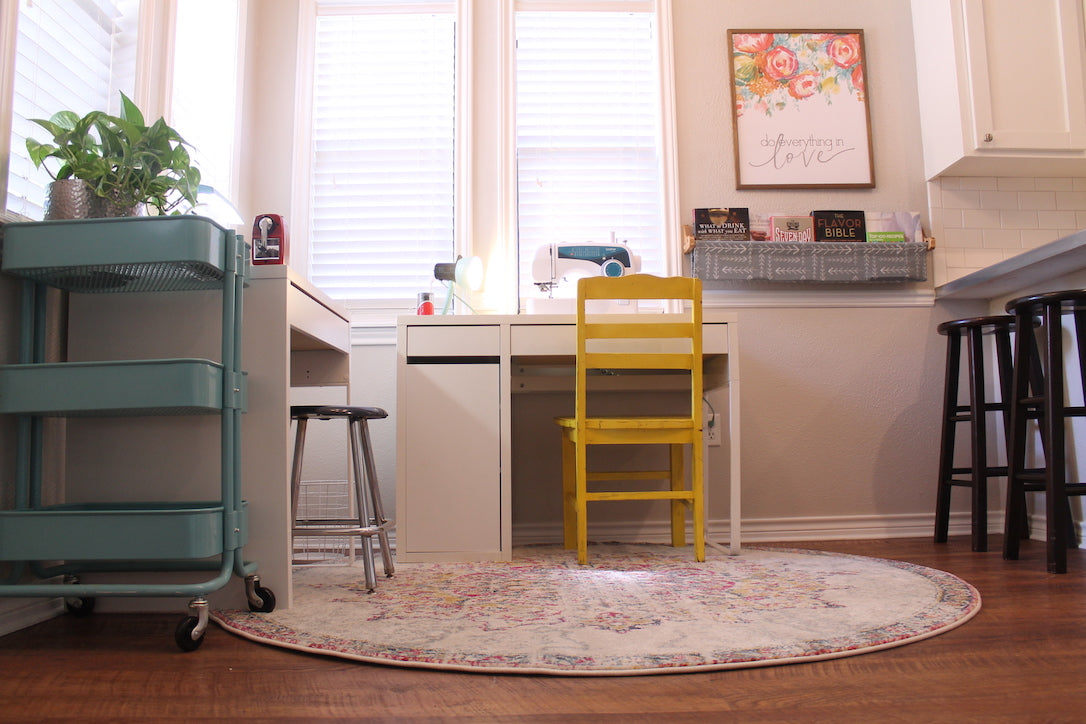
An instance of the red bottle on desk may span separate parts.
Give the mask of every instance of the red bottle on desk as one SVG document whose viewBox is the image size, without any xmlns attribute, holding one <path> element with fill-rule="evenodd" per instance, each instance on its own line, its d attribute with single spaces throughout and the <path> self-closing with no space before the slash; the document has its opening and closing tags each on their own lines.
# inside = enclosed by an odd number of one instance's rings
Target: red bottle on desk
<svg viewBox="0 0 1086 724">
<path fill-rule="evenodd" d="M 263 214 L 257 216 L 254 221 L 251 241 L 252 245 L 252 261 L 253 265 L 266 264 L 284 264 L 287 256 L 288 244 L 288 235 L 285 223 L 279 214 Z"/>
</svg>

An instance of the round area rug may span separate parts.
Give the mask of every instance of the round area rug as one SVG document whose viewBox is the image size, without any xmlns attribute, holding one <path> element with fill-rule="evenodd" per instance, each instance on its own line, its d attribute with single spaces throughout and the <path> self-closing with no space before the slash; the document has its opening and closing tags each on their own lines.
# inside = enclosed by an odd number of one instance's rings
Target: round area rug
<svg viewBox="0 0 1086 724">
<path fill-rule="evenodd" d="M 972 618 L 980 610 L 980 595 L 969 583 L 947 573 L 909 563 L 807 550 L 745 547 L 741 556 L 731 556 L 709 549 L 706 563 L 693 562 L 690 548 L 633 544 L 597 544 L 590 546 L 588 566 L 577 566 L 575 554 L 556 546 L 517 547 L 511 562 L 398 564 L 394 578 L 379 578 L 376 593 L 366 593 L 361 564 L 295 569 L 293 608 L 269 613 L 214 611 L 211 618 L 228 631 L 267 644 L 373 663 L 491 673 L 610 675 L 677 673 L 811 661 L 870 652 L 924 639 L 947 631 Z"/>
</svg>

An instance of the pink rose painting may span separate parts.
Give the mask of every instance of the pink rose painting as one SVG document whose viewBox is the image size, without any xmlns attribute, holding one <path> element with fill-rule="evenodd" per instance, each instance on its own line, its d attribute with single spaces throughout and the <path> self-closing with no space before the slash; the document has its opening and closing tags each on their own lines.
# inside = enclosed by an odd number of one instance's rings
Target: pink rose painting
<svg viewBox="0 0 1086 724">
<path fill-rule="evenodd" d="M 862 30 L 837 31 L 729 31 L 733 106 L 735 129 L 737 188 L 769 188 L 779 186 L 822 188 L 835 187 L 874 188 L 874 178 Z"/>
<path fill-rule="evenodd" d="M 782 33 L 736 33 L 732 35 L 734 76 L 737 105 L 744 112 L 754 112 L 769 115 L 789 105 L 815 97 L 827 103 L 841 98 L 864 102 L 862 45 L 859 35 L 854 33 Z"/>
</svg>

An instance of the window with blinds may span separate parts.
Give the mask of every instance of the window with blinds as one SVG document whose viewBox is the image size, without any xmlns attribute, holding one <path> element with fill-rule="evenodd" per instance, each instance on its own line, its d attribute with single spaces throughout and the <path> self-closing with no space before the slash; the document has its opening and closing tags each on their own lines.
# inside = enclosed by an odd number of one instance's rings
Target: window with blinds
<svg viewBox="0 0 1086 724">
<path fill-rule="evenodd" d="M 231 198 L 234 187 L 235 131 L 237 125 L 239 6 L 238 0 L 184 0 L 176 5 L 174 56 L 181 61 L 173 63 L 171 110 L 170 123 L 191 146 L 193 160 L 201 172 L 201 183 L 212 187 L 225 197 Z"/>
<path fill-rule="evenodd" d="M 357 306 L 408 308 L 418 291 L 433 288 L 433 262 L 454 259 L 455 239 L 455 54 L 472 50 L 456 46 L 453 2 L 446 3 L 449 12 L 433 12 L 433 4 L 393 0 L 318 0 L 312 120 L 309 275 L 328 294 Z M 664 271 L 664 244 L 659 143 L 660 76 L 653 2 L 519 0 L 515 17 L 515 68 L 508 68 L 515 87 L 517 194 L 519 248 L 507 250 L 519 257 L 521 298 L 535 292 L 529 269 L 539 245 L 555 241 L 626 241 L 641 258 L 644 271 Z M 499 205 L 500 200 L 475 198 L 471 203 Z"/>
<path fill-rule="evenodd" d="M 81 115 L 95 109 L 116 111 L 119 101 L 119 89 L 132 96 L 134 84 L 136 28 L 139 0 L 21 0 L 19 8 L 15 66 L 11 146 L 6 208 L 8 212 L 34 219 L 42 219 L 46 185 L 52 180 L 44 169 L 34 169 L 26 151 L 25 140 L 29 136 L 43 142 L 48 139 L 48 132 L 28 119 L 48 118 L 58 110 L 69 109 Z"/>
<path fill-rule="evenodd" d="M 532 296 L 531 262 L 538 247 L 550 242 L 626 241 L 634 253 L 641 256 L 643 272 L 664 273 L 664 243 L 658 125 L 660 88 L 653 12 L 627 12 L 525 11 L 516 13 L 517 178 L 521 297 Z"/>
<path fill-rule="evenodd" d="M 316 31 L 310 162 L 310 241 L 309 274 L 313 282 L 332 297 L 376 307 L 405 306 L 419 291 L 430 289 L 435 262 L 454 259 L 455 39 L 454 3 L 426 3 L 427 11 L 391 12 L 390 3 L 361 3 L 353 9 L 338 3 L 319 3 Z M 433 5 L 442 5 L 446 12 L 432 12 Z"/>
</svg>

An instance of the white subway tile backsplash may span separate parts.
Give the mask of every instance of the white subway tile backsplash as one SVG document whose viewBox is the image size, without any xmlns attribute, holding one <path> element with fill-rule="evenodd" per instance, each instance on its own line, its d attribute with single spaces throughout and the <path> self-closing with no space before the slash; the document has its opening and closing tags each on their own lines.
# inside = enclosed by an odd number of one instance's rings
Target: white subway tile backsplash
<svg viewBox="0 0 1086 724">
<path fill-rule="evenodd" d="M 1068 211 L 1039 211 L 1037 215 L 1038 229 L 1042 230 L 1063 229 L 1072 229 L 1086 226 L 1086 211 L 1082 212 Z M 1083 215 L 1081 221 L 1085 223 L 1080 223 L 1079 214 Z M 1046 234 L 1050 233 L 1045 231 Z"/>
<path fill-rule="evenodd" d="M 1018 209 L 1019 192 L 1011 191 L 981 191 L 981 208 L 1002 210 L 1007 209 Z"/>
<path fill-rule="evenodd" d="M 981 248 L 984 246 L 983 241 L 983 232 L 978 229 L 969 229 L 945 228 L 942 233 L 940 240 L 946 248 L 957 248 L 961 249 L 970 248 Z"/>
<path fill-rule="evenodd" d="M 1034 229 L 1038 227 L 1038 215 L 1036 211 L 1005 210 L 1001 212 L 1001 226 L 1005 229 Z"/>
<path fill-rule="evenodd" d="M 947 189 L 945 187 L 942 191 L 942 204 L 944 208 L 967 209 L 981 209 L 981 191 L 977 190 Z"/>
<path fill-rule="evenodd" d="M 1086 191 L 1077 191 L 1073 192 L 1056 192 L 1057 209 L 1073 209 L 1077 210 L 1086 209 Z"/>
<path fill-rule="evenodd" d="M 951 180 L 953 188 L 967 190 L 971 189 L 980 190 L 994 190 L 998 188 L 998 179 L 994 177 L 956 177 Z"/>
<path fill-rule="evenodd" d="M 1037 191 L 1070 191 L 1075 190 L 1075 179 L 1067 178 L 1039 178 L 1035 180 L 1035 187 Z"/>
<path fill-rule="evenodd" d="M 1022 248 L 1022 232 L 1015 229 L 986 229 L 981 232 L 983 242 L 982 246 L 986 249 L 1016 249 L 1020 251 Z"/>
<path fill-rule="evenodd" d="M 972 209 L 965 209 L 960 212 L 962 215 L 962 227 L 972 229 L 1000 228 L 1002 224 L 1001 212 L 997 209 L 978 210 Z"/>
<path fill-rule="evenodd" d="M 1033 191 L 1036 187 L 1036 179 L 1025 177 L 1001 177 L 997 179 L 996 187 L 999 191 Z"/>
<path fill-rule="evenodd" d="M 1086 178 L 1016 177 L 946 177 L 927 182 L 931 232 L 937 238 L 932 267 L 936 284 L 944 283 L 1062 237 L 1086 227 Z"/>
<path fill-rule="evenodd" d="M 1024 191 L 1019 193 L 1017 203 L 1019 209 L 1026 210 L 1056 210 L 1056 201 L 1055 192 L 1049 191 Z"/>
</svg>

